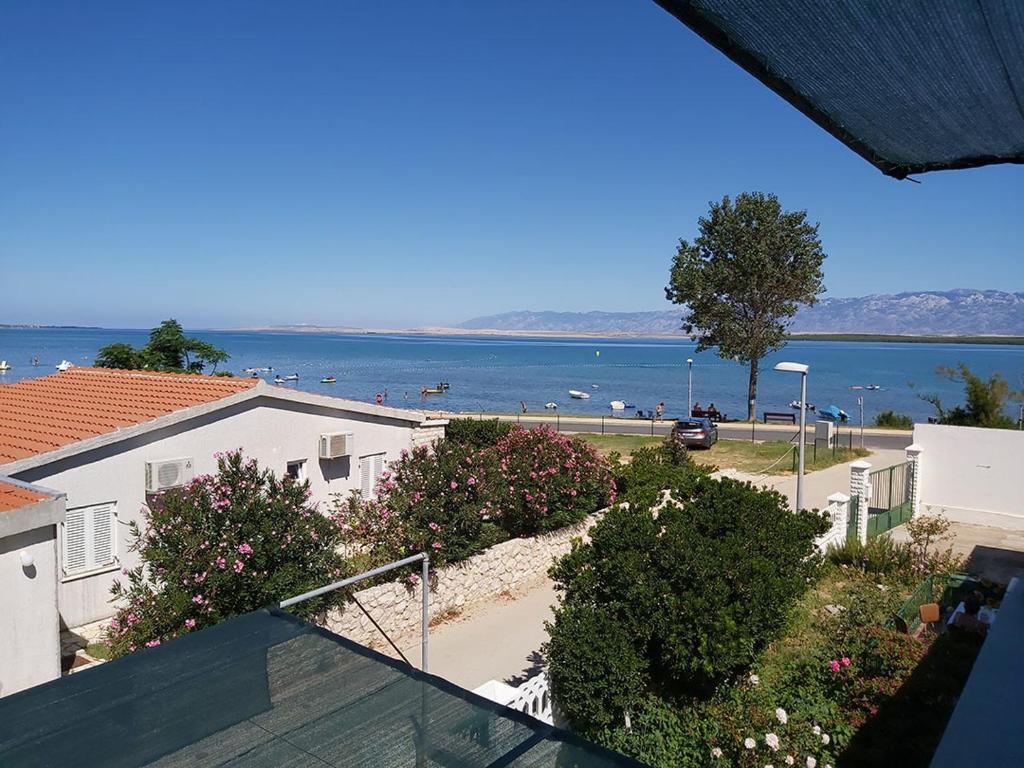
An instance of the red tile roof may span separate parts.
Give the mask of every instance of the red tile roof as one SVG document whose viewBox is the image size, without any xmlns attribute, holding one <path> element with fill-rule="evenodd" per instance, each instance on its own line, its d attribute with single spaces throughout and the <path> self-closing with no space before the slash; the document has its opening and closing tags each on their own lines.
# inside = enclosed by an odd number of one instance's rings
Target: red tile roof
<svg viewBox="0 0 1024 768">
<path fill-rule="evenodd" d="M 48 452 L 82 440 L 140 424 L 185 408 L 213 402 L 250 389 L 259 382 L 253 379 L 78 367 L 65 372 L 0 387 L 0 464 Z"/>
<path fill-rule="evenodd" d="M 0 513 L 9 511 L 30 505 L 49 498 L 44 494 L 15 485 L 0 481 Z"/>
</svg>

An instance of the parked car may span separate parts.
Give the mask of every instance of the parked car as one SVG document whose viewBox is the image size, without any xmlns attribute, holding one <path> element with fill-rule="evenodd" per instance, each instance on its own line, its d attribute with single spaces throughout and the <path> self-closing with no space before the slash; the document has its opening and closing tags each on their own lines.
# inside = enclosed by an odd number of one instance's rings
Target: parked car
<svg viewBox="0 0 1024 768">
<path fill-rule="evenodd" d="M 673 438 L 681 441 L 688 447 L 698 447 L 709 448 L 718 441 L 718 429 L 708 417 L 693 417 L 691 418 L 677 420 L 672 431 Z"/>
</svg>

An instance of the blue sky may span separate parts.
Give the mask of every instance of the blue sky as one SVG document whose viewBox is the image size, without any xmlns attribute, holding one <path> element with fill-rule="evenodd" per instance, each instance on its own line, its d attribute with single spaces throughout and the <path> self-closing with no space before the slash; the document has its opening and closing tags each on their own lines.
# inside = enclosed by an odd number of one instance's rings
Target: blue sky
<svg viewBox="0 0 1024 768">
<path fill-rule="evenodd" d="M 1019 236 L 1024 169 L 1011 166 L 924 175 L 921 185 L 887 179 L 650 2 L 341 2 L 245 2 L 203 3 L 5 3 L 0 10 L 0 251 L 1 321 L 148 327 L 171 315 L 193 328 L 294 322 L 379 326 L 438 325 L 511 309 L 628 310 L 669 308 L 662 291 L 677 238 L 690 237 L 709 200 L 746 190 L 768 190 L 817 221 L 827 251 L 826 284 L 832 296 L 960 287 L 1024 290 L 1024 267 Z"/>
</svg>

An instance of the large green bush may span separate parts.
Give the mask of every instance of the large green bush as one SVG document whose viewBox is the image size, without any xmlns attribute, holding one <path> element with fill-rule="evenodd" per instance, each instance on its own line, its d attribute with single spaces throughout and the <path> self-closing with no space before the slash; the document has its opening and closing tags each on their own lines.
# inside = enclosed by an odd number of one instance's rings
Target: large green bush
<svg viewBox="0 0 1024 768">
<path fill-rule="evenodd" d="M 308 484 L 277 478 L 237 451 L 218 456 L 218 474 L 198 477 L 187 486 L 150 498 L 145 530 L 132 526 L 142 565 L 122 572 L 128 583 L 117 582 L 111 590 L 120 606 L 107 631 L 106 638 L 112 656 L 119 656 L 216 623 L 228 617 L 258 609 L 341 578 L 344 561 L 338 553 L 340 541 L 336 524 L 308 504 Z M 308 613 L 324 608 L 323 599 L 301 605 L 298 611 Z"/>
<path fill-rule="evenodd" d="M 514 429 L 516 425 L 510 422 L 502 422 L 495 418 L 484 420 L 465 418 L 450 419 L 445 429 L 445 440 L 474 448 L 484 448 L 492 446 Z"/>
<path fill-rule="evenodd" d="M 897 413 L 891 410 L 886 410 L 877 414 L 874 421 L 875 426 L 879 427 L 899 429 L 913 429 L 914 425 L 913 419 L 908 415 Z"/>
<path fill-rule="evenodd" d="M 791 513 L 784 496 L 735 481 L 699 478 L 687 492 L 674 492 L 672 502 L 656 510 L 649 507 L 613 507 L 592 530 L 590 544 L 579 543 L 552 568 L 552 576 L 565 595 L 550 626 L 546 650 L 554 696 L 571 723 L 583 733 L 593 735 L 605 724 L 621 723 L 630 707 L 652 695 L 669 702 L 709 697 L 718 685 L 750 666 L 757 653 L 780 634 L 790 608 L 805 590 L 820 563 L 813 541 L 828 524 L 814 512 Z M 593 654 L 594 628 L 615 640 L 617 652 L 595 675 Z M 608 693 L 607 674 L 615 680 L 615 695 Z"/>
<path fill-rule="evenodd" d="M 642 506 L 652 506 L 657 504 L 665 490 L 674 490 L 686 497 L 699 478 L 708 476 L 713 472 L 712 468 L 693 461 L 684 445 L 680 441 L 669 438 L 657 447 L 645 447 L 634 450 L 628 463 L 617 461 L 612 468 L 619 500 Z"/>
</svg>

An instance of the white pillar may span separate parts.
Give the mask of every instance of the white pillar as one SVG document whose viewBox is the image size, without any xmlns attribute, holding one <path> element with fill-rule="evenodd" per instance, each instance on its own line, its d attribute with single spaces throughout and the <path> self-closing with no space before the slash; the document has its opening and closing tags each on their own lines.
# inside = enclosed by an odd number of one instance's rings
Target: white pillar
<svg viewBox="0 0 1024 768">
<path fill-rule="evenodd" d="M 857 524 L 858 538 L 861 543 L 867 543 L 868 511 L 871 494 L 870 481 L 870 470 L 872 465 L 868 462 L 859 460 L 850 465 L 851 470 L 850 485 L 850 496 L 857 498 Z"/>
<path fill-rule="evenodd" d="M 912 517 L 917 515 L 920 510 L 921 496 L 921 456 L 924 450 L 922 446 L 915 443 L 906 448 L 906 454 L 907 460 L 910 464 L 910 491 L 911 509 Z"/>
<path fill-rule="evenodd" d="M 834 518 L 832 521 L 833 525 L 837 524 L 841 521 L 844 533 L 849 524 L 850 500 L 850 496 L 840 492 L 836 492 L 827 497 L 828 506 L 832 508 L 834 504 L 838 509 L 838 516 L 840 520 Z"/>
</svg>

